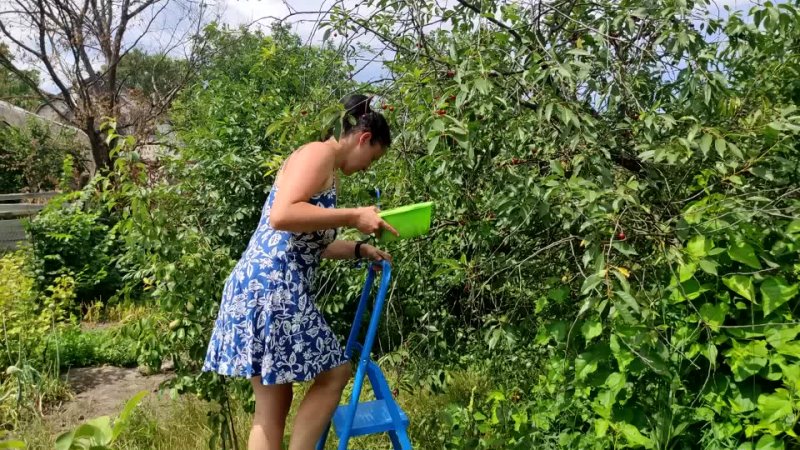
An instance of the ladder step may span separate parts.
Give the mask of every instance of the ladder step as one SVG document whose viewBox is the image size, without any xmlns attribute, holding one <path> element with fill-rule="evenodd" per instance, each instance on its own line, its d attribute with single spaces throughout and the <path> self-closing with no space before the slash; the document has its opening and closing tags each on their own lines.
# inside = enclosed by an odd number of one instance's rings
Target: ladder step
<svg viewBox="0 0 800 450">
<path fill-rule="evenodd" d="M 357 436 L 380 433 L 407 427 L 409 423 L 408 416 L 397 406 L 401 421 L 398 427 L 393 424 L 386 400 L 375 400 L 358 404 L 350 436 Z M 344 427 L 344 423 L 351 406 L 349 405 L 340 405 L 335 412 L 332 420 L 337 434 L 340 438 Z"/>
</svg>

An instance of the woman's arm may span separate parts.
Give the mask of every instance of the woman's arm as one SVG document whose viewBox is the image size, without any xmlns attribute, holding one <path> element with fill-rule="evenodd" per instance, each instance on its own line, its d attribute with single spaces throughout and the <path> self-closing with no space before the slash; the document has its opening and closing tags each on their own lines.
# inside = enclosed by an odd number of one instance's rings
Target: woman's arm
<svg viewBox="0 0 800 450">
<path fill-rule="evenodd" d="M 312 143 L 297 151 L 285 165 L 280 176 L 280 182 L 270 214 L 270 223 L 276 229 L 295 232 L 306 232 L 354 225 L 357 215 L 354 209 L 323 208 L 308 203 L 308 199 L 324 188 L 334 169 L 334 151 L 326 145 L 319 143 Z"/>
<path fill-rule="evenodd" d="M 355 255 L 354 253 L 356 241 L 336 240 L 328 245 L 321 256 L 326 259 L 354 259 Z M 362 254 L 364 245 L 361 246 Z"/>
<path fill-rule="evenodd" d="M 284 167 L 280 177 L 280 185 L 275 197 L 270 214 L 270 223 L 275 229 L 294 232 L 307 232 L 342 227 L 354 227 L 363 233 L 371 234 L 385 228 L 395 235 L 399 234 L 378 215 L 378 209 L 374 207 L 348 208 L 324 208 L 313 205 L 308 202 L 310 198 L 324 188 L 334 171 L 335 157 L 334 151 L 327 145 L 320 143 L 312 143 L 297 151 L 291 159 Z"/>
<path fill-rule="evenodd" d="M 355 259 L 355 241 L 336 240 L 328 245 L 322 254 L 322 258 L 331 259 Z M 373 261 L 392 260 L 391 255 L 368 244 L 363 244 L 360 248 L 360 252 L 363 257 Z"/>
</svg>

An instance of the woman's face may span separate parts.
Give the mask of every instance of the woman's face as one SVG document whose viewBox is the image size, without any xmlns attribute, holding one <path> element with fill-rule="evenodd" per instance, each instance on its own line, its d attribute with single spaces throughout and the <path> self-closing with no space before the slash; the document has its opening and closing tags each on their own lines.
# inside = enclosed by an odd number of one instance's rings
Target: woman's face
<svg viewBox="0 0 800 450">
<path fill-rule="evenodd" d="M 385 149 L 378 143 L 370 144 L 371 132 L 357 132 L 354 137 L 355 141 L 355 146 L 346 159 L 342 169 L 345 175 L 350 175 L 356 172 L 368 169 L 372 163 L 376 161 L 385 153 Z"/>
</svg>

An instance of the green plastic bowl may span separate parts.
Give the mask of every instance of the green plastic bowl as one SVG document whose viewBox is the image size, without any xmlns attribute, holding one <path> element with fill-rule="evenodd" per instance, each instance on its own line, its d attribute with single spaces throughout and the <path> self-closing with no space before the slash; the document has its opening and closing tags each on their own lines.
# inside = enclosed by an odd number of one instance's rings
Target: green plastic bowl
<svg viewBox="0 0 800 450">
<path fill-rule="evenodd" d="M 407 239 L 417 237 L 425 234 L 430 230 L 433 202 L 423 202 L 379 212 L 379 216 L 398 231 L 399 237 L 386 230 L 382 230 L 378 237 L 378 241 L 383 243 L 395 241 L 401 239 Z"/>
</svg>

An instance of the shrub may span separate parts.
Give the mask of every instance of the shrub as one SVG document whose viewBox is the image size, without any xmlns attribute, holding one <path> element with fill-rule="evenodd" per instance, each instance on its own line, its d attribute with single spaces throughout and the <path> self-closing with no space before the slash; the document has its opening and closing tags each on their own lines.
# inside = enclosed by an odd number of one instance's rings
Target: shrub
<svg viewBox="0 0 800 450">
<path fill-rule="evenodd" d="M 84 169 L 83 154 L 73 132 L 63 131 L 56 132 L 40 122 L 31 120 L 25 128 L 19 128 L 8 126 L 0 126 L 0 146 L 3 150 L 0 154 L 0 192 L 43 191 L 57 189 L 61 183 L 62 163 L 68 156 L 77 164 L 75 168 L 80 171 Z"/>
<path fill-rule="evenodd" d="M 52 200 L 39 215 L 25 225 L 33 248 L 33 266 L 36 273 L 36 282 L 39 289 L 43 289 L 61 275 L 68 275 L 76 281 L 76 294 L 81 303 L 99 298 L 106 299 L 114 294 L 121 284 L 121 273 L 116 269 L 113 259 L 118 247 L 114 230 L 112 216 L 93 199 L 97 178 L 81 191 L 62 195 Z"/>
</svg>

